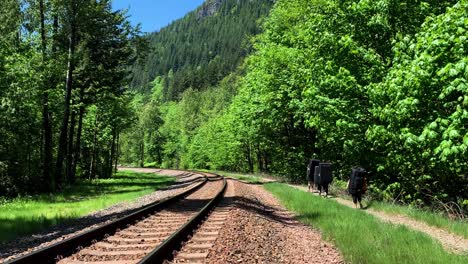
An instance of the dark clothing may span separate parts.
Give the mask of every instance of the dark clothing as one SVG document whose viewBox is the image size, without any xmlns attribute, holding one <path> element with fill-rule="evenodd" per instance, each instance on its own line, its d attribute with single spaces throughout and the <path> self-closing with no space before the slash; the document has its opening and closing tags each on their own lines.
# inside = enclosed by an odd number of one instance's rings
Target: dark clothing
<svg viewBox="0 0 468 264">
<path fill-rule="evenodd" d="M 352 194 L 353 202 L 355 205 L 357 202 L 361 203 L 362 199 L 362 193 L 358 192 L 359 193 Z"/>
<path fill-rule="evenodd" d="M 328 196 L 329 188 L 329 184 L 323 184 L 322 186 L 322 190 L 320 191 L 324 191 Z"/>
<path fill-rule="evenodd" d="M 311 159 L 307 167 L 307 172 L 306 177 L 308 182 L 313 182 L 314 180 L 314 170 L 316 165 L 317 167 L 320 161 L 315 159 Z"/>
<path fill-rule="evenodd" d="M 362 209 L 362 205 L 361 203 L 362 199 L 362 195 L 365 194 L 365 193 L 367 189 L 366 179 L 364 177 L 364 184 L 362 189 L 356 190 L 353 192 L 350 191 L 351 179 L 348 182 L 348 191 L 351 195 L 353 200 L 353 203 L 356 205 L 359 201 L 359 205 L 361 206 Z"/>
</svg>

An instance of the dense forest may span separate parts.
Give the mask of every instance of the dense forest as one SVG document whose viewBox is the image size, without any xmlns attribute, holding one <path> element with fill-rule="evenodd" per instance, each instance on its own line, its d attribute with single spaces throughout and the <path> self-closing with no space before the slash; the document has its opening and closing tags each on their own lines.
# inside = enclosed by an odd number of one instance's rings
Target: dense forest
<svg viewBox="0 0 468 264">
<path fill-rule="evenodd" d="M 314 157 L 332 162 L 339 178 L 346 179 L 352 166 L 362 166 L 370 172 L 370 190 L 382 199 L 395 200 L 416 205 L 430 205 L 434 202 L 453 202 L 468 209 L 468 102 L 467 19 L 468 1 L 342 0 L 277 0 L 266 19 L 258 19 L 265 10 L 264 1 L 208 1 L 208 5 L 221 2 L 209 16 L 203 17 L 203 7 L 151 37 L 154 48 L 144 67 L 134 67 L 133 85 L 138 91 L 131 103 L 131 108 L 138 113 L 133 126 L 121 136 L 122 162 L 161 167 L 211 169 L 270 173 L 298 182 L 305 180 L 305 168 L 308 159 Z M 241 33 L 230 24 L 232 16 L 251 16 L 248 34 Z M 217 49 L 216 43 L 204 43 L 234 32 L 240 34 L 226 38 L 231 45 L 224 51 Z M 249 11 L 235 13 L 245 5 L 250 6 Z M 261 29 L 249 30 L 257 23 L 261 23 Z M 221 63 L 211 70 L 210 63 Z M 261 32 L 253 38 L 249 34 Z M 220 35 L 220 28 L 227 32 Z"/>
<path fill-rule="evenodd" d="M 131 87 L 139 91 L 149 92 L 151 88 L 150 84 L 158 75 L 164 79 L 164 96 L 166 100 L 180 99 L 180 94 L 190 87 L 199 90 L 216 84 L 231 72 L 235 70 L 241 61 L 251 50 L 251 43 L 248 39 L 260 32 L 260 24 L 258 20 L 266 16 L 272 5 L 273 0 L 238 1 L 230 0 L 208 0 L 201 7 L 157 32 L 149 34 L 149 42 L 152 49 L 144 64 L 139 64 L 134 66 Z"/>
<path fill-rule="evenodd" d="M 65 189 L 79 179 L 108 178 L 117 164 L 174 168 L 210 169 L 273 174 L 295 182 L 304 181 L 306 161 L 313 157 L 333 163 L 336 177 L 346 180 L 352 166 L 362 166 L 370 172 L 370 190 L 377 198 L 398 201 L 419 206 L 449 201 L 468 210 L 468 58 L 467 53 L 468 1 L 348 0 L 208 0 L 202 6 L 158 32 L 143 36 L 130 24 L 125 11 L 112 11 L 110 0 L 1 0 L 0 18 L 0 196 L 13 196 L 24 193 L 51 192 Z"/>
<path fill-rule="evenodd" d="M 80 178 L 111 177 L 117 158 L 117 144 L 120 131 L 132 120 L 130 104 L 131 98 L 126 91 L 129 81 L 129 68 L 138 58 L 139 50 L 144 48 L 146 41 L 140 37 L 138 29 L 131 26 L 124 12 L 111 10 L 111 0 L 2 0 L 0 6 L 0 196 L 40 192 L 50 192 L 62 190 Z"/>
</svg>

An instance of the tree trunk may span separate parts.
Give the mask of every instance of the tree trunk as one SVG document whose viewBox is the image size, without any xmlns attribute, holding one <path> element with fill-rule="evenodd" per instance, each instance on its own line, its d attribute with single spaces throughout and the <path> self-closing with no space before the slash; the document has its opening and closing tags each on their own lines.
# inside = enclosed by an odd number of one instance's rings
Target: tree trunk
<svg viewBox="0 0 468 264">
<path fill-rule="evenodd" d="M 120 154 L 120 134 L 118 131 L 117 136 L 116 155 L 115 160 L 114 173 L 117 173 L 118 169 L 118 161 Z"/>
<path fill-rule="evenodd" d="M 55 191 L 55 180 L 53 174 L 51 173 L 52 163 L 52 133 L 51 120 L 49 108 L 49 101 L 48 84 L 52 83 L 49 79 L 49 83 L 44 83 L 45 86 L 42 95 L 42 124 L 43 142 L 42 157 L 43 167 L 42 184 L 44 189 L 48 191 Z M 42 59 L 43 66 L 45 66 L 47 62 L 46 47 L 46 42 L 45 15 L 44 0 L 39 1 L 41 32 L 41 37 Z"/>
<path fill-rule="evenodd" d="M 257 144 L 256 148 L 256 152 L 258 168 L 259 172 L 263 173 L 264 171 L 262 160 L 261 151 L 259 145 Z"/>
<path fill-rule="evenodd" d="M 84 103 L 84 87 L 80 87 L 80 103 L 79 112 L 78 123 L 77 134 L 74 151 L 75 151 L 73 164 L 72 173 L 76 180 L 76 171 L 77 165 L 80 161 L 82 153 L 81 146 L 81 140 L 83 123 L 83 119 L 85 110 Z"/>
<path fill-rule="evenodd" d="M 140 167 L 143 168 L 144 166 L 144 156 L 145 148 L 144 139 L 144 135 L 143 133 L 143 137 L 140 147 Z"/>
<path fill-rule="evenodd" d="M 162 163 L 162 157 L 161 148 L 162 147 L 158 146 L 157 151 L 157 161 L 158 167 L 160 167 Z"/>
<path fill-rule="evenodd" d="M 108 165 L 108 169 L 109 177 L 113 176 L 112 175 L 114 161 L 115 157 L 116 149 L 117 131 L 117 129 L 114 125 L 113 132 L 111 147 L 111 151 Z"/>
<path fill-rule="evenodd" d="M 251 147 L 250 143 L 247 143 L 246 146 L 246 155 L 248 163 L 248 167 L 249 173 L 253 173 L 254 171 L 254 165 L 252 157 Z"/>
<path fill-rule="evenodd" d="M 74 157 L 75 151 L 74 140 L 74 135 L 76 123 L 76 112 L 77 111 L 73 110 L 72 111 L 69 130 L 68 147 L 66 165 L 66 174 L 68 183 L 73 184 L 75 183 L 75 176 L 73 172 Z"/>
<path fill-rule="evenodd" d="M 98 120 L 98 113 L 96 112 L 95 118 L 94 131 L 93 140 L 93 144 L 91 158 L 88 176 L 90 177 L 94 177 L 95 176 L 95 172 L 96 164 L 95 166 L 96 160 L 95 162 L 96 157 L 97 147 L 97 134 L 98 126 L 97 128 Z"/>
<path fill-rule="evenodd" d="M 70 0 L 70 12 L 71 10 L 70 19 L 70 25 L 69 44 L 68 59 L 67 74 L 65 92 L 64 113 L 60 133 L 59 144 L 57 156 L 56 167 L 56 183 L 58 188 L 62 188 L 63 181 L 62 177 L 64 159 L 67 154 L 67 145 L 68 127 L 70 111 L 70 103 L 73 86 L 73 75 L 75 67 L 75 62 L 76 34 L 76 28 L 75 19 L 76 13 L 74 0 Z"/>
<path fill-rule="evenodd" d="M 59 22 L 57 13 L 55 10 L 54 14 L 55 12 L 53 19 L 53 37 L 52 52 L 55 56 L 55 54 L 57 51 L 57 47 L 58 39 L 57 41 L 58 32 Z"/>
</svg>

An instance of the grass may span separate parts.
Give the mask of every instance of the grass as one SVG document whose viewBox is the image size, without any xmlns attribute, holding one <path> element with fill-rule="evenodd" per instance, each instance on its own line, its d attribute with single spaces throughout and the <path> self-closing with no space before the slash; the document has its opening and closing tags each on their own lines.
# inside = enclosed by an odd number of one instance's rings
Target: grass
<svg viewBox="0 0 468 264">
<path fill-rule="evenodd" d="M 315 196 L 280 183 L 272 183 L 264 185 L 267 190 L 271 192 L 290 210 L 295 211 L 300 221 L 321 230 L 325 238 L 336 245 L 348 263 L 376 263 L 380 264 L 391 263 L 468 263 L 468 256 L 463 256 L 452 254 L 444 250 L 441 244 L 425 234 L 411 230 L 403 226 L 384 223 L 363 211 L 350 208 L 340 204 L 333 200 Z"/>
<path fill-rule="evenodd" d="M 53 195 L 41 195 L 17 198 L 12 200 L 2 202 L 0 205 L 0 242 L 8 241 L 20 236 L 38 232 L 54 225 L 66 222 L 88 214 L 91 212 L 102 209 L 123 201 L 130 201 L 174 182 L 175 178 L 148 173 L 120 172 L 110 179 L 104 179 L 81 181 L 74 186 L 60 193 Z"/>
<path fill-rule="evenodd" d="M 444 214 L 423 209 L 377 201 L 366 201 L 370 206 L 370 208 L 392 214 L 399 214 L 407 216 L 418 221 L 420 221 L 432 226 L 444 229 L 448 231 L 468 239 L 468 220 L 458 220 L 450 219 Z M 330 188 L 331 193 L 345 199 L 351 200 L 349 195 L 347 195 L 347 182 L 335 179 Z M 264 182 L 262 177 L 248 174 L 243 174 L 223 172 L 218 173 L 256 184 Z"/>
<path fill-rule="evenodd" d="M 375 201 L 369 201 L 365 195 L 365 200 L 364 205 L 368 204 L 370 208 L 392 214 L 398 214 L 407 216 L 415 220 L 426 223 L 428 225 L 444 229 L 448 231 L 468 239 L 468 219 L 463 220 L 451 219 L 444 214 L 440 212 L 431 211 L 427 209 L 418 208 L 397 204 L 392 204 L 387 202 Z M 332 193 L 342 198 L 350 200 L 351 199 L 346 190 L 346 182 L 337 180 L 335 180 L 330 188 Z"/>
<path fill-rule="evenodd" d="M 429 225 L 441 228 L 464 237 L 466 239 L 468 239 L 468 221 L 454 220 L 448 218 L 444 215 L 440 213 L 433 212 L 421 209 L 411 207 L 380 202 L 371 202 L 371 208 L 382 211 L 392 214 L 399 214 L 406 215 L 416 220 L 427 223 Z"/>
<path fill-rule="evenodd" d="M 220 171 L 211 171 L 213 172 L 221 175 L 230 177 L 247 182 L 253 184 L 260 184 L 265 182 L 262 177 L 256 176 L 249 174 L 243 174 L 235 173 Z"/>
</svg>

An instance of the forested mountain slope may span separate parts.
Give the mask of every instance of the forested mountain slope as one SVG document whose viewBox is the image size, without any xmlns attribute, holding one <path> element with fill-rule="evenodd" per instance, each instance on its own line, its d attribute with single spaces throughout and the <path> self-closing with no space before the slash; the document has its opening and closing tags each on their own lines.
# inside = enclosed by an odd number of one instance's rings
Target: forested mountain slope
<svg viewBox="0 0 468 264">
<path fill-rule="evenodd" d="M 149 91 L 149 84 L 157 76 L 164 76 L 165 83 L 164 94 L 167 99 L 177 98 L 181 93 L 190 87 L 197 89 L 214 85 L 235 69 L 251 49 L 249 38 L 260 32 L 260 20 L 266 16 L 273 4 L 272 0 L 211 0 L 205 2 L 201 7 L 157 32 L 149 35 L 150 45 L 152 49 L 145 63 L 134 67 L 131 86 L 135 89 L 141 91 Z"/>
<path fill-rule="evenodd" d="M 252 40 L 253 50 L 238 71 L 227 76 L 220 83 L 205 81 L 190 83 L 201 76 L 189 71 L 211 63 L 199 64 L 174 56 L 159 66 L 162 73 L 172 66 L 175 71 L 153 82 L 152 97 L 138 97 L 134 107 L 139 112 L 138 125 L 123 138 L 123 160 L 127 162 L 151 163 L 164 167 L 219 169 L 224 170 L 273 173 L 297 182 L 303 181 L 307 160 L 312 157 L 334 163 L 335 176 L 346 180 L 352 166 L 361 166 L 370 172 L 370 191 L 378 198 L 421 205 L 434 205 L 441 202 L 453 202 L 468 210 L 468 119 L 467 64 L 467 0 L 426 1 L 306 0 L 278 0 L 263 23 L 261 33 Z M 185 89 L 177 101 L 167 103 L 167 87 L 173 87 L 172 98 Z M 221 57 L 219 63 L 232 63 Z M 209 76 L 213 76 L 206 67 L 202 69 Z M 180 86 L 172 84 L 181 81 L 186 83 Z M 209 53 L 200 51 L 199 58 Z M 196 18 L 198 13 L 194 12 L 189 17 Z M 193 30 L 188 26 L 186 36 Z M 174 38 L 167 43 L 178 43 Z"/>
</svg>

